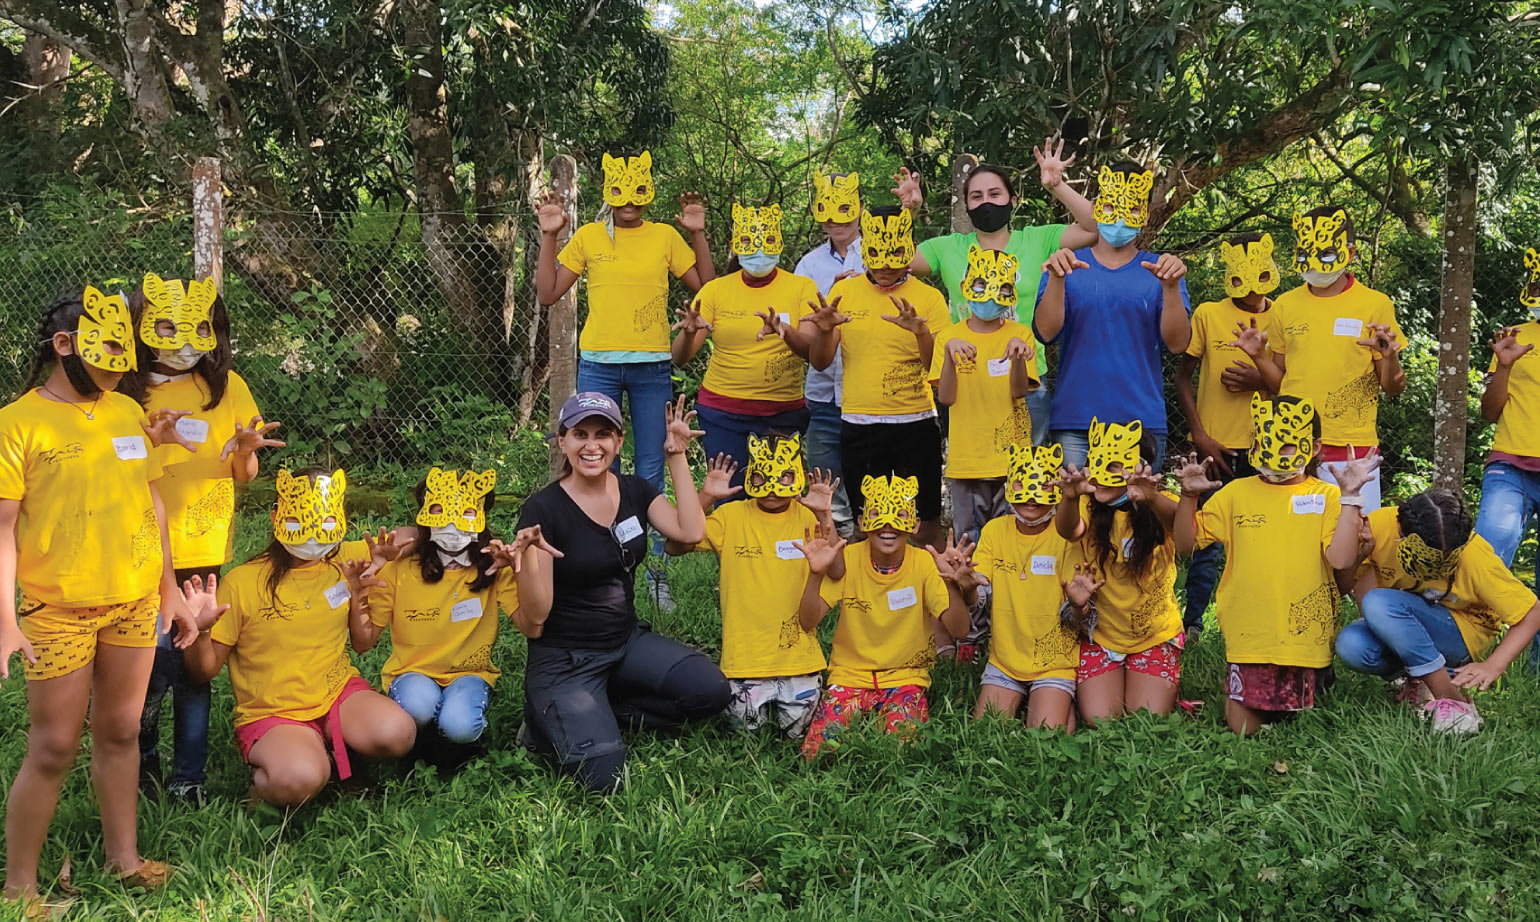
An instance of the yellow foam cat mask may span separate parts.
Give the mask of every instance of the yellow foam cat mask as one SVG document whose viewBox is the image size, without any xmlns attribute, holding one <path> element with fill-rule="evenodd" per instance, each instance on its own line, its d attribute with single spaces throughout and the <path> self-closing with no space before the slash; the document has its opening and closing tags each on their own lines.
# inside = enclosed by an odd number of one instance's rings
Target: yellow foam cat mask
<svg viewBox="0 0 1540 922">
<path fill-rule="evenodd" d="M 346 487 L 345 473 L 339 469 L 329 475 L 317 475 L 314 480 L 304 475 L 295 476 L 286 469 L 279 471 L 276 482 L 278 499 L 274 527 L 274 536 L 281 543 L 288 545 L 301 545 L 313 538 L 322 545 L 341 541 L 346 531 L 344 499 Z"/>
<path fill-rule="evenodd" d="M 868 269 L 907 268 L 913 259 L 915 251 L 912 235 L 913 217 L 907 210 L 902 210 L 896 215 L 886 217 L 863 213 L 861 219 L 863 265 Z"/>
<path fill-rule="evenodd" d="M 1397 551 L 1398 561 L 1405 572 L 1415 579 L 1429 581 L 1446 579 L 1453 574 L 1459 565 L 1460 553 L 1464 545 L 1447 552 L 1440 551 L 1428 545 L 1415 531 L 1402 539 Z"/>
<path fill-rule="evenodd" d="M 1522 305 L 1531 308 L 1540 308 L 1540 253 L 1533 248 L 1527 248 L 1523 260 L 1523 264 L 1527 272 L 1526 278 L 1521 287 L 1519 299 Z"/>
<path fill-rule="evenodd" d="M 756 498 L 767 496 L 795 498 L 803 494 L 806 484 L 806 477 L 803 450 L 799 433 L 781 437 L 763 437 L 750 433 L 748 437 L 748 448 L 751 460 L 745 472 L 744 491 L 748 496 Z"/>
<path fill-rule="evenodd" d="M 652 175 L 652 160 L 650 151 L 645 151 L 638 156 L 629 158 L 611 156 L 607 153 L 603 155 L 604 189 L 603 198 L 606 204 L 613 208 L 627 205 L 646 206 L 654 200 L 656 191 Z"/>
<path fill-rule="evenodd" d="M 1254 391 L 1251 400 L 1251 412 L 1253 423 L 1253 441 L 1248 456 L 1250 463 L 1257 468 L 1296 472 L 1306 468 L 1314 452 L 1314 422 L 1317 412 L 1310 401 L 1301 399 L 1265 398 Z M 1286 455 L 1282 450 L 1289 445 L 1294 445 L 1297 451 Z"/>
<path fill-rule="evenodd" d="M 1220 251 L 1225 267 L 1225 291 L 1233 298 L 1243 298 L 1253 292 L 1266 294 L 1276 289 L 1279 283 L 1279 271 L 1273 256 L 1274 244 L 1270 234 L 1264 233 L 1259 241 L 1237 246 L 1226 242 L 1221 242 Z"/>
<path fill-rule="evenodd" d="M 1135 470 L 1140 460 L 1140 444 L 1142 436 L 1142 422 L 1137 420 L 1125 425 L 1113 423 L 1101 423 L 1094 416 L 1089 428 L 1089 446 L 1087 458 L 1087 467 L 1090 478 L 1096 485 L 1106 487 L 1124 486 L 1127 482 L 1126 476 Z M 1122 465 L 1116 472 L 1112 469 L 1114 465 Z"/>
<path fill-rule="evenodd" d="M 184 284 L 180 279 L 164 279 L 153 273 L 146 273 L 142 283 L 146 304 L 141 315 L 138 331 L 141 340 L 151 348 L 171 351 L 189 345 L 201 352 L 211 352 L 217 347 L 217 339 L 213 331 L 212 308 L 218 292 L 213 279 L 194 280 Z M 161 336 L 156 327 L 163 321 L 170 322 L 174 328 L 170 336 Z"/>
<path fill-rule="evenodd" d="M 137 369 L 137 352 L 131 329 L 130 315 L 125 299 L 121 294 L 106 295 L 88 284 L 82 298 L 84 310 L 78 321 L 75 348 L 82 361 L 94 367 L 111 372 L 126 372 Z M 110 343 L 118 345 L 121 351 L 116 354 L 109 352 L 105 346 Z"/>
<path fill-rule="evenodd" d="M 1098 175 L 1098 194 L 1093 204 L 1094 219 L 1100 224 L 1114 224 L 1121 219 L 1130 228 L 1143 228 L 1148 216 L 1148 203 L 1153 184 L 1153 173 L 1150 169 L 1140 173 L 1120 173 L 1103 164 Z"/>
<path fill-rule="evenodd" d="M 814 208 L 815 221 L 824 222 L 847 223 L 856 220 L 861 211 L 859 192 L 859 177 L 857 173 L 851 173 L 841 176 L 834 176 L 819 174 L 815 176 L 816 194 Z"/>
<path fill-rule="evenodd" d="M 782 210 L 778 204 L 758 208 L 734 203 L 732 207 L 733 228 L 732 251 L 739 256 L 746 256 L 761 252 L 770 255 L 778 255 L 783 252 L 784 241 L 782 235 Z"/>
<path fill-rule="evenodd" d="M 980 303 L 992 301 L 1006 307 L 1016 306 L 1018 299 L 1016 288 L 1019 264 L 1018 258 L 1005 252 L 982 249 L 975 245 L 970 245 L 968 256 L 968 271 L 962 282 L 962 293 L 969 302 Z"/>
<path fill-rule="evenodd" d="M 1345 269 L 1352 259 L 1346 226 L 1348 218 L 1345 211 L 1339 208 L 1330 215 L 1318 217 L 1296 214 L 1293 218 L 1293 227 L 1296 237 L 1294 260 L 1296 269 L 1301 273 L 1308 271 L 1332 273 Z"/>
<path fill-rule="evenodd" d="M 916 500 L 918 493 L 918 477 L 880 477 L 865 475 L 862 484 L 864 508 L 857 526 L 864 532 L 874 533 L 889 527 L 899 532 L 914 533 L 918 527 L 918 518 Z"/>
<path fill-rule="evenodd" d="M 1034 502 L 1044 505 L 1053 505 L 1061 502 L 1062 494 L 1056 483 L 1063 461 L 1063 450 L 1059 444 L 1048 446 L 1012 445 L 1008 447 L 1008 466 L 1005 496 L 1007 502 L 1015 504 Z"/>
<path fill-rule="evenodd" d="M 418 525 L 432 528 L 453 525 L 463 531 L 478 534 L 486 528 L 485 501 L 495 486 L 497 478 L 496 471 L 490 469 L 484 472 L 447 470 L 433 467 L 427 476 L 424 500 L 415 520 Z M 438 512 L 431 511 L 437 506 Z"/>
</svg>

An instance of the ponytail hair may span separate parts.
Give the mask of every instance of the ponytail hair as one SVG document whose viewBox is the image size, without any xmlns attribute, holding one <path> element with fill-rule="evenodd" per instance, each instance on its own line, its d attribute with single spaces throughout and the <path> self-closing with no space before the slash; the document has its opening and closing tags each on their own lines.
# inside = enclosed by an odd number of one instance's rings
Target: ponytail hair
<svg viewBox="0 0 1540 922">
<path fill-rule="evenodd" d="M 1417 534 L 1428 547 L 1446 553 L 1458 549 L 1468 542 L 1473 532 L 1473 521 L 1462 497 L 1453 491 L 1442 489 L 1431 489 L 1415 495 L 1397 507 L 1397 522 L 1402 535 Z M 1448 595 L 1451 590 L 1455 572 L 1450 572 L 1443 595 Z"/>
<path fill-rule="evenodd" d="M 59 332 L 75 333 L 84 310 L 83 300 L 84 289 L 74 289 L 58 297 L 45 308 L 34 339 L 34 351 L 32 364 L 18 396 L 23 395 L 41 384 L 46 378 L 48 368 L 56 362 L 61 363 L 72 385 L 81 394 L 87 396 L 99 393 L 101 389 L 90 375 L 78 354 L 59 356 L 53 348 L 52 337 Z"/>
</svg>

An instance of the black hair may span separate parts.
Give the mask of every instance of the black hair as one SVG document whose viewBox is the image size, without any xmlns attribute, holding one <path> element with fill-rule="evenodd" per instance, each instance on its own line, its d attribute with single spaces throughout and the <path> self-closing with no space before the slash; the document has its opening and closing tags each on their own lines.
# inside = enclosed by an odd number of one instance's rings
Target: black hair
<svg viewBox="0 0 1540 922">
<path fill-rule="evenodd" d="M 1262 238 L 1262 234 L 1258 232 L 1244 232 L 1229 237 L 1227 241 L 1231 246 L 1241 247 L 1260 242 Z"/>
<path fill-rule="evenodd" d="M 201 376 L 207 386 L 208 398 L 202 409 L 211 410 L 218 406 L 225 394 L 233 361 L 228 311 L 221 295 L 216 295 L 210 310 L 211 329 L 216 339 L 215 350 L 205 354 L 191 370 Z M 126 373 L 118 389 L 143 405 L 148 400 L 148 374 L 156 360 L 155 351 L 138 336 L 139 323 L 148 301 L 141 285 L 129 298 L 131 322 L 137 356 L 137 371 Z"/>
<path fill-rule="evenodd" d="M 56 298 L 44 311 L 37 330 L 32 364 L 18 397 L 44 382 L 46 369 L 56 361 L 61 364 L 75 390 L 84 396 L 96 395 L 102 390 L 92 377 L 77 352 L 59 357 L 52 345 L 52 337 L 59 332 L 74 334 L 84 310 L 84 289 L 71 291 Z"/>
<path fill-rule="evenodd" d="M 1470 539 L 1473 529 L 1472 517 L 1461 496 L 1453 491 L 1442 489 L 1431 489 L 1415 495 L 1397 507 L 1397 522 L 1403 537 L 1416 533 L 1428 547 L 1446 553 L 1462 546 Z M 1455 572 L 1448 575 L 1444 593 L 1446 597 L 1452 589 Z"/>
<path fill-rule="evenodd" d="M 870 207 L 866 209 L 866 213 L 874 217 L 889 218 L 898 216 L 903 209 L 897 205 L 883 205 Z"/>
<path fill-rule="evenodd" d="M 275 534 L 271 541 L 253 560 L 264 559 L 268 562 L 269 569 L 266 584 L 269 601 L 275 600 L 278 587 L 295 565 L 295 559 Z M 307 477 L 313 481 L 318 476 L 327 476 L 332 472 L 322 467 L 308 467 L 291 473 L 296 477 Z M 346 578 L 340 567 L 334 560 L 341 546 L 324 557 L 323 561 L 336 570 L 340 578 Z"/>
<path fill-rule="evenodd" d="M 475 576 L 468 587 L 471 591 L 479 591 L 492 583 L 496 576 L 487 572 L 493 561 L 485 549 L 492 536 L 490 529 L 490 516 L 495 504 L 495 494 L 490 492 L 484 498 L 484 512 L 488 526 L 481 531 L 469 548 L 470 565 L 475 571 Z M 415 553 L 418 559 L 421 575 L 425 583 L 435 584 L 441 580 L 445 572 L 445 567 L 431 540 L 426 538 L 418 543 Z M 414 497 L 419 510 L 425 501 L 427 485 L 425 477 L 414 487 Z"/>
<path fill-rule="evenodd" d="M 1334 204 L 1327 204 L 1312 209 L 1304 213 L 1305 217 L 1314 218 L 1329 217 L 1338 211 L 1342 211 L 1345 219 L 1342 228 L 1345 233 L 1348 244 L 1353 245 L 1356 241 L 1356 233 L 1352 216 L 1345 207 Z"/>
<path fill-rule="evenodd" d="M 980 163 L 973 168 L 964 184 L 963 193 L 965 199 L 973 180 L 980 175 L 986 174 L 998 176 L 1004 186 L 1009 198 L 1014 199 L 1016 194 L 1011 178 L 1003 167 L 987 163 Z"/>
<path fill-rule="evenodd" d="M 1147 170 L 1147 167 L 1135 161 L 1126 159 L 1113 164 L 1109 167 L 1114 173 L 1125 174 L 1141 174 Z"/>
<path fill-rule="evenodd" d="M 1153 507 L 1130 502 L 1118 508 L 1097 501 L 1093 494 L 1089 494 L 1089 535 L 1096 566 L 1105 579 L 1115 565 L 1133 577 L 1135 583 L 1144 591 L 1143 582 L 1153 567 L 1156 551 L 1170 540 L 1166 527 Z M 1132 534 L 1126 560 L 1120 547 L 1114 547 L 1111 537 L 1116 516 L 1120 512 L 1127 512 Z M 1156 456 L 1155 435 L 1147 429 L 1142 434 L 1139 447 L 1141 460 L 1153 466 Z"/>
</svg>

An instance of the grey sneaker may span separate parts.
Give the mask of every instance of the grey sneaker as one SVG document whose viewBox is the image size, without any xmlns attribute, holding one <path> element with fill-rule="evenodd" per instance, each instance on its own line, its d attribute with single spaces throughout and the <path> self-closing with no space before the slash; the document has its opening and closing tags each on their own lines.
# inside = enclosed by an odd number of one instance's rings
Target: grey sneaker
<svg viewBox="0 0 1540 922">
<path fill-rule="evenodd" d="M 649 595 L 660 613 L 673 613 L 675 609 L 675 603 L 667 577 L 666 571 L 662 569 L 648 569 L 646 573 L 646 580 Z"/>
</svg>

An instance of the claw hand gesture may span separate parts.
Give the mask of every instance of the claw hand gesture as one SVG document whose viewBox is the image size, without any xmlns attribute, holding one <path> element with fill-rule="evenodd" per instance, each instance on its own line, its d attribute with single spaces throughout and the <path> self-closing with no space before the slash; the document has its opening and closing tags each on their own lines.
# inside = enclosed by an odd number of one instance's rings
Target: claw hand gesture
<svg viewBox="0 0 1540 922">
<path fill-rule="evenodd" d="M 234 435 L 227 441 L 222 450 L 220 460 L 225 462 L 233 453 L 250 454 L 261 448 L 276 447 L 286 447 L 286 442 L 279 440 L 267 438 L 268 434 L 282 425 L 278 422 L 264 422 L 260 416 L 253 416 L 249 426 L 244 426 L 237 420 Z"/>
<path fill-rule="evenodd" d="M 693 410 L 685 410 L 686 396 L 680 395 L 675 403 L 666 405 L 666 434 L 664 446 L 665 454 L 670 455 L 682 454 L 686 452 L 691 441 L 697 437 L 703 437 L 705 433 L 692 427 L 697 413 Z"/>
</svg>

